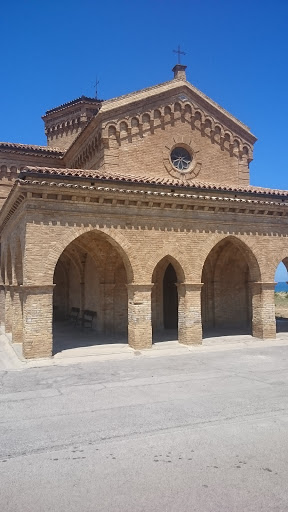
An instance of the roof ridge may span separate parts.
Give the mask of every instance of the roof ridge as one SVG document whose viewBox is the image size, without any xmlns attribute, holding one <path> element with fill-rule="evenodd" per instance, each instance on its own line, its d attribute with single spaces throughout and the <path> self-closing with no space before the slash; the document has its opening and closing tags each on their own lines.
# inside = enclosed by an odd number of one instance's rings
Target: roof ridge
<svg viewBox="0 0 288 512">
<path fill-rule="evenodd" d="M 73 105 L 81 101 L 86 101 L 94 103 L 101 103 L 104 101 L 97 98 L 93 98 L 83 95 L 73 100 L 68 101 L 61 104 L 60 105 L 46 111 L 43 117 L 44 117 L 49 114 L 63 109 L 63 108 L 68 106 Z"/>
<path fill-rule="evenodd" d="M 20 143 L 8 142 L 0 141 L 0 149 L 1 147 L 5 148 L 6 147 L 10 148 L 28 149 L 44 151 L 53 153 L 53 152 L 57 153 L 61 153 L 63 154 L 66 152 L 57 147 L 42 146 L 40 145 L 26 144 Z"/>
<path fill-rule="evenodd" d="M 128 183 L 139 183 L 155 185 L 172 186 L 187 188 L 197 188 L 206 189 L 211 191 L 215 190 L 233 192 L 260 194 L 281 195 L 288 196 L 288 190 L 272 189 L 261 187 L 257 187 L 250 185 L 239 187 L 231 185 L 221 185 L 216 183 L 200 182 L 190 182 L 174 178 L 166 177 L 154 177 L 125 174 L 94 170 L 88 170 L 65 168 L 61 169 L 57 168 L 30 166 L 26 166 L 21 173 L 23 175 L 35 174 L 55 176 L 70 178 L 103 180 L 120 181 Z"/>
</svg>

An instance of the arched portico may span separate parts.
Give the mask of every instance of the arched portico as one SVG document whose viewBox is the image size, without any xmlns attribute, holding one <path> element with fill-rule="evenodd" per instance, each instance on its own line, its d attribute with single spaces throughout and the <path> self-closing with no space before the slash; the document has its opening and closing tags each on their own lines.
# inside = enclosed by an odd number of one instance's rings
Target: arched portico
<svg viewBox="0 0 288 512">
<path fill-rule="evenodd" d="M 203 266 L 201 279 L 203 284 L 201 298 L 202 319 L 204 334 L 209 335 L 247 333 L 251 333 L 255 336 L 263 338 L 276 336 L 273 308 L 274 299 L 272 299 L 273 283 L 262 282 L 260 269 L 256 258 L 252 251 L 246 244 L 236 237 L 228 236 L 217 243 L 212 249 L 208 255 Z"/>
<path fill-rule="evenodd" d="M 153 340 L 166 340 L 170 338 L 178 339 L 178 306 L 179 302 L 178 293 L 178 286 L 184 279 L 184 273 L 182 268 L 178 261 L 170 255 L 165 255 L 157 264 L 153 272 L 152 279 L 153 285 L 151 299 Z"/>
<path fill-rule="evenodd" d="M 201 310 L 200 299 L 201 283 L 191 282 L 187 282 L 185 272 L 183 267 L 176 258 L 166 254 L 157 264 L 154 269 L 152 277 L 153 286 L 152 291 L 152 318 L 153 330 L 155 334 L 155 339 L 168 339 L 172 337 L 178 339 L 179 343 L 187 345 L 194 344 L 198 344 L 202 342 Z M 185 260 L 182 253 L 181 259 Z"/>
<path fill-rule="evenodd" d="M 63 237 L 70 242 L 63 248 L 63 239 L 59 245 L 62 251 L 55 244 L 47 250 L 47 258 L 43 255 L 43 267 L 40 284 L 24 284 L 23 289 L 24 317 L 24 330 L 23 353 L 28 358 L 49 356 L 57 350 L 57 343 L 53 343 L 53 316 L 57 321 L 68 318 L 72 307 L 79 308 L 81 318 L 84 310 L 97 312 L 97 320 L 93 319 L 93 336 L 108 336 L 111 342 L 114 336 L 120 335 L 126 339 L 132 346 L 137 346 L 137 327 L 139 327 L 135 314 L 138 303 L 134 297 L 137 285 L 131 283 L 134 274 L 133 269 L 126 251 L 113 237 L 98 229 L 76 231 L 72 228 L 73 233 L 79 235 L 71 240 L 71 233 Z M 151 346 L 151 339 L 148 331 L 148 345 Z M 131 319 L 128 331 L 128 312 Z M 115 237 L 121 240 L 121 233 Z M 54 261 L 54 268 L 52 273 L 51 268 Z"/>
<path fill-rule="evenodd" d="M 127 273 L 120 252 L 107 238 L 95 230 L 81 235 L 68 245 L 61 255 L 55 267 L 54 278 L 53 312 L 54 318 L 53 343 L 53 352 L 85 344 L 91 345 L 110 342 L 127 341 L 128 324 Z"/>
</svg>

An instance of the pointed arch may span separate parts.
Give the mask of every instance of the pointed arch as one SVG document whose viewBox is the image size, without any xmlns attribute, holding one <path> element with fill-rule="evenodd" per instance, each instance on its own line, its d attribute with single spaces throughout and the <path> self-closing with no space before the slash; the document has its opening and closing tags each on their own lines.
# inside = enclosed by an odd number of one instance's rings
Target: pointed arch
<svg viewBox="0 0 288 512">
<path fill-rule="evenodd" d="M 152 283 L 155 282 L 155 273 L 157 269 L 157 268 L 161 268 L 165 270 L 168 266 L 170 264 L 172 265 L 176 273 L 177 279 L 177 281 L 179 284 L 185 281 L 185 274 L 181 264 L 179 262 L 176 258 L 169 254 L 167 254 L 161 258 L 156 264 L 152 274 Z"/>
<path fill-rule="evenodd" d="M 152 318 L 152 329 L 155 337 L 163 335 L 163 331 L 167 329 L 177 330 L 178 326 L 178 291 L 177 286 L 185 280 L 185 275 L 181 264 L 172 256 L 167 254 L 158 261 L 154 269 L 152 276 L 153 287 L 151 296 Z"/>
<path fill-rule="evenodd" d="M 213 246 L 206 257 L 202 270 L 201 281 L 203 284 L 201 296 L 202 308 L 202 321 L 204 330 L 208 331 L 220 329 L 232 329 L 231 334 L 240 331 L 243 332 L 251 332 L 252 326 L 252 282 L 259 281 L 261 277 L 260 270 L 257 260 L 250 248 L 243 242 L 236 237 L 232 236 L 226 236 Z"/>
<path fill-rule="evenodd" d="M 49 251 L 45 264 L 45 281 L 52 284 L 54 271 L 57 262 L 64 249 L 72 242 L 87 233 L 92 233 L 97 234 L 107 241 L 118 251 L 122 258 L 127 274 L 128 283 L 133 282 L 134 276 L 134 270 L 130 258 L 128 254 L 132 253 L 131 245 L 123 235 L 115 229 L 107 228 L 94 228 L 90 226 L 85 228 L 73 228 L 62 235 L 61 241 L 57 239 Z"/>
</svg>

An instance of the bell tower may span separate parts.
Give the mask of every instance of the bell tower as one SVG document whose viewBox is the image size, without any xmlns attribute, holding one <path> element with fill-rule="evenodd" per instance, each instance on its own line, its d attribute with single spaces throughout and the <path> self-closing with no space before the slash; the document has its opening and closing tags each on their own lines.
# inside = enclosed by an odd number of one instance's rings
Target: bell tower
<svg viewBox="0 0 288 512">
<path fill-rule="evenodd" d="M 47 145 L 50 147 L 55 147 L 65 151 L 68 148 L 90 120 L 94 116 L 96 115 L 101 107 L 102 101 L 96 98 L 91 98 L 84 96 L 81 97 L 47 111 L 42 118 L 45 124 L 45 133 L 47 137 Z"/>
</svg>

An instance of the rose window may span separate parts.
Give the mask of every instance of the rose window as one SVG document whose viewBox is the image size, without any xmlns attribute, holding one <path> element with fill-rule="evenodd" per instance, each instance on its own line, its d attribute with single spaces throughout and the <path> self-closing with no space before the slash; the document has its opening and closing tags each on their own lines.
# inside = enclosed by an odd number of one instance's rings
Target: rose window
<svg viewBox="0 0 288 512">
<path fill-rule="evenodd" d="M 178 170 L 184 172 L 188 170 L 192 161 L 192 156 L 189 152 L 189 151 L 182 147 L 177 147 L 172 150 L 171 155 L 171 161 L 174 167 Z"/>
</svg>

